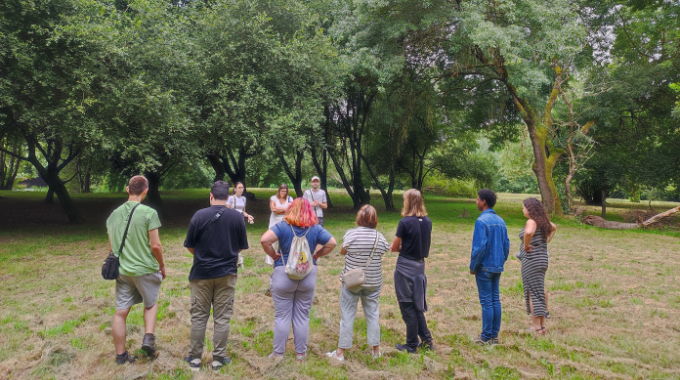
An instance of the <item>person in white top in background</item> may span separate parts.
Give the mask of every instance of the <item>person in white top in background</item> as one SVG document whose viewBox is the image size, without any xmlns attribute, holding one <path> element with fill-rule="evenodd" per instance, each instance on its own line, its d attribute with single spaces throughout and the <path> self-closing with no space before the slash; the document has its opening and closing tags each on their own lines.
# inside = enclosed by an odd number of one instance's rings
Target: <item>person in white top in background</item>
<svg viewBox="0 0 680 380">
<path fill-rule="evenodd" d="M 244 184 L 241 182 L 236 182 L 234 188 L 234 194 L 228 197 L 226 204 L 227 207 L 235 210 L 242 214 L 246 218 L 247 218 L 249 223 L 252 224 L 255 222 L 253 216 L 246 213 L 246 197 L 242 195 L 244 191 Z M 242 268 L 244 265 L 243 257 L 240 253 L 239 255 L 238 266 L 239 264 Z"/>
<path fill-rule="evenodd" d="M 269 224 L 270 229 L 276 224 L 282 221 L 285 215 L 288 206 L 293 202 L 293 198 L 289 194 L 289 189 L 288 185 L 284 183 L 279 186 L 277 193 L 270 198 L 270 206 L 271 212 Z M 266 254 L 266 262 L 270 265 L 274 265 L 274 260 Z"/>
<path fill-rule="evenodd" d="M 311 181 L 312 189 L 305 191 L 302 197 L 307 200 L 313 208 L 319 221 L 319 225 L 323 227 L 324 223 L 323 214 L 324 216 L 323 210 L 327 208 L 327 199 L 326 192 L 319 188 L 320 180 L 318 176 L 313 176 Z"/>
</svg>

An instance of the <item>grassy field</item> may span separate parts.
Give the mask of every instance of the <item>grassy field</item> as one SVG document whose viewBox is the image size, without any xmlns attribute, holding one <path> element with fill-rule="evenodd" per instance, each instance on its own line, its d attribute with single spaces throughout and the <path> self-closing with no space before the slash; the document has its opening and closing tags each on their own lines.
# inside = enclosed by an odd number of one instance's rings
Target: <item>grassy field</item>
<svg viewBox="0 0 680 380">
<path fill-rule="evenodd" d="M 75 199 L 89 222 L 83 226 L 68 226 L 58 206 L 42 204 L 43 193 L 0 192 L 0 362 L 0 379 L 209 379 L 213 378 L 320 379 L 476 379 L 564 378 L 569 379 L 680 379 L 680 258 L 680 234 L 679 230 L 608 231 L 585 226 L 570 218 L 555 220 L 559 229 L 550 247 L 551 257 L 547 278 L 551 315 L 545 338 L 520 333 L 528 324 L 523 297 L 519 262 L 513 257 L 520 243 L 517 236 L 525 221 L 521 211 L 522 195 L 501 195 L 496 211 L 507 221 L 511 235 L 511 258 L 501 279 L 501 298 L 504 313 L 499 346 L 479 347 L 471 342 L 481 329 L 480 310 L 474 279 L 467 270 L 473 223 L 478 213 L 472 200 L 427 196 L 426 203 L 434 226 L 431 256 L 427 263 L 429 311 L 426 315 L 438 351 L 413 356 L 397 352 L 391 347 L 405 341 L 405 331 L 394 293 L 392 275 L 397 257 L 391 253 L 384 260 L 385 282 L 380 300 L 383 359 L 369 360 L 364 320 L 360 311 L 355 327 L 355 345 L 342 365 L 328 361 L 324 354 L 336 347 L 339 327 L 339 275 L 344 263 L 337 251 L 319 261 L 319 278 L 312 312 L 309 360 L 296 365 L 290 339 L 285 361 L 274 366 L 265 358 L 272 348 L 273 303 L 266 294 L 270 272 L 258 240 L 268 225 L 268 198 L 275 190 L 257 190 L 258 201 L 249 203 L 249 210 L 258 221 L 248 229 L 251 248 L 245 254 L 246 267 L 239 274 L 229 353 L 234 363 L 217 374 L 204 370 L 192 374 L 181 361 L 188 351 L 190 326 L 188 273 L 193 259 L 182 246 L 189 219 L 196 209 L 207 206 L 207 190 L 174 191 L 162 193 L 169 213 L 161 232 L 169 275 L 161 288 L 159 320 L 156 336 L 161 355 L 154 361 L 143 359 L 134 365 L 119 367 L 115 363 L 110 327 L 114 307 L 114 283 L 102 280 L 99 271 L 107 252 L 105 221 L 109 211 L 125 200 L 122 194 L 75 195 Z M 326 227 L 339 241 L 355 219 L 347 197 L 335 192 L 332 198 L 337 207 L 326 213 Z M 128 320 L 128 346 L 134 351 L 140 347 L 143 331 L 141 305 L 136 305 Z M 380 230 L 391 241 L 400 215 L 382 210 L 378 193 L 373 195 L 380 215 Z M 632 205 L 619 200 L 609 207 L 611 220 L 624 220 Z M 673 204 L 651 204 L 660 212 Z M 472 216 L 460 217 L 464 207 Z M 587 213 L 598 214 L 598 209 L 590 208 Z"/>
</svg>

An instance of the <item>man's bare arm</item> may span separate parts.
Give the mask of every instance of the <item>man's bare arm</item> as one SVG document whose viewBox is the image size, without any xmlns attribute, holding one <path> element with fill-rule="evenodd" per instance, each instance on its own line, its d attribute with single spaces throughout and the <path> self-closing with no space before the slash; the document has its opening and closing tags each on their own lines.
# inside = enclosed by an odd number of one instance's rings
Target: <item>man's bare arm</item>
<svg viewBox="0 0 680 380">
<path fill-rule="evenodd" d="M 149 231 L 149 235 L 150 245 L 153 255 L 159 264 L 159 268 L 164 280 L 166 276 L 165 271 L 165 266 L 163 256 L 163 250 L 162 245 L 160 241 L 159 233 L 158 229 L 154 229 Z"/>
</svg>

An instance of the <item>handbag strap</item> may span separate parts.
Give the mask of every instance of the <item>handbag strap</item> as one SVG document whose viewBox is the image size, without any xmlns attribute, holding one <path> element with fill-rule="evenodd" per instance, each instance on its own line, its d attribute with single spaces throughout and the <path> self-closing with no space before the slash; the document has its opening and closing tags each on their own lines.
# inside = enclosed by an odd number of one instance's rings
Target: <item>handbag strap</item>
<svg viewBox="0 0 680 380">
<path fill-rule="evenodd" d="M 364 269 L 368 269 L 371 263 L 372 263 L 373 255 L 377 247 L 378 240 L 378 232 L 376 229 L 376 235 L 374 244 L 370 255 L 366 265 Z"/>
<path fill-rule="evenodd" d="M 129 228 L 135 209 L 141 204 L 137 203 L 132 209 L 130 213 L 124 234 L 121 243 L 119 250 L 119 254 L 118 257 L 122 256 L 122 251 L 125 243 Z"/>
<path fill-rule="evenodd" d="M 203 233 L 210 225 L 218 220 L 226 210 L 226 207 L 224 207 L 219 210 L 211 220 L 197 233 L 196 240 L 197 240 L 201 237 Z"/>
</svg>

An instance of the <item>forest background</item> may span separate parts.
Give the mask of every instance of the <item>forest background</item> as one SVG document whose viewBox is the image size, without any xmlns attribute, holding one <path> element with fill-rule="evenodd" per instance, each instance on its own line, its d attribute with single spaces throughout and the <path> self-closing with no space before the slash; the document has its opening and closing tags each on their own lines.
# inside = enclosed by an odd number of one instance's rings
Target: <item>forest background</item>
<svg viewBox="0 0 680 380">
<path fill-rule="evenodd" d="M 387 210 L 394 210 L 392 191 L 412 187 L 450 196 L 472 197 L 480 186 L 508 192 L 540 193 L 545 207 L 555 215 L 573 211 L 572 190 L 587 204 L 597 205 L 612 196 L 641 200 L 679 200 L 680 196 L 680 83 L 680 34 L 677 2 L 633 0 L 393 1 L 313 1 L 7 0 L 0 4 L 0 188 L 13 189 L 20 181 L 40 176 L 47 186 L 46 202 L 54 202 L 55 194 L 72 224 L 84 221 L 69 193 L 121 191 L 130 175 L 142 173 L 150 180 L 149 202 L 162 216 L 165 212 L 159 189 L 208 187 L 215 178 L 246 182 L 246 187 L 274 187 L 285 181 L 299 195 L 312 175 L 321 176 L 321 187 L 345 188 L 355 207 L 381 196 Z"/>
</svg>

